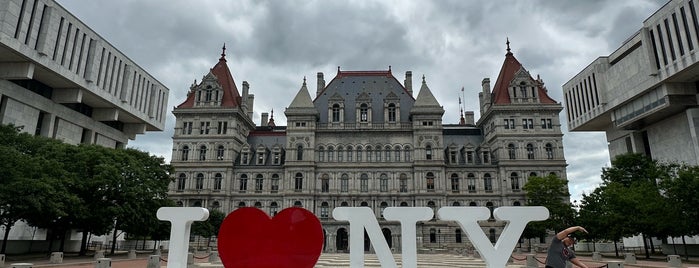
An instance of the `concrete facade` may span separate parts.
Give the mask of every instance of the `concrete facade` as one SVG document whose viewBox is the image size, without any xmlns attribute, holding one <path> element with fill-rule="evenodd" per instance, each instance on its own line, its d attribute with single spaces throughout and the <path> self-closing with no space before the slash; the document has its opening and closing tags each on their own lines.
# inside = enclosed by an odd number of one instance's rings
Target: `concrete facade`
<svg viewBox="0 0 699 268">
<path fill-rule="evenodd" d="M 112 148 L 122 148 L 138 134 L 143 134 L 147 131 L 163 131 L 169 90 L 126 56 L 53 0 L 0 0 L 0 123 L 21 127 L 21 131 L 40 136 L 54 138 L 70 144 L 97 144 Z M 22 253 L 36 249 L 44 243 L 34 240 L 46 240 L 46 232 L 27 226 L 21 222 L 13 226 L 9 235 L 8 253 Z M 69 242 L 66 250 L 73 250 L 79 242 Z"/>
<path fill-rule="evenodd" d="M 697 100 L 697 81 L 699 81 L 699 56 L 697 52 L 699 48 L 699 19 L 697 2 L 690 0 L 674 0 L 669 2 L 643 22 L 643 27 L 624 42 L 618 49 L 608 56 L 598 58 L 563 85 L 564 99 L 567 109 L 567 120 L 572 131 L 606 131 L 610 157 L 629 152 L 642 153 L 662 161 L 676 161 L 694 165 L 699 164 L 699 139 L 697 139 L 697 123 L 699 119 Z"/>
<path fill-rule="evenodd" d="M 324 73 L 318 73 L 315 91 L 312 95 L 305 80 L 285 111 L 287 126 L 276 126 L 274 119 L 279 113 L 263 113 L 258 126 L 252 122 L 253 97 L 248 82 L 242 82 L 242 93 L 238 91 L 225 61 L 225 48 L 219 61 L 202 80 L 191 85 L 187 99 L 173 110 L 176 120 L 171 163 L 176 170 L 169 194 L 180 206 L 200 206 L 228 213 L 240 207 L 255 206 L 272 215 L 287 207 L 298 206 L 312 211 L 321 220 L 325 235 L 324 252 L 342 252 L 348 249 L 348 223 L 332 220 L 332 209 L 342 206 L 366 206 L 373 209 L 390 247 L 397 252 L 401 249 L 400 224 L 382 219 L 382 209 L 391 206 L 417 206 L 437 208 L 448 206 L 480 206 L 491 207 L 525 205 L 526 197 L 522 188 L 531 176 L 556 175 L 566 179 L 566 167 L 559 118 L 562 105 L 548 97 L 541 78 L 534 79 L 510 52 L 508 43 L 508 51 L 495 86 L 491 89 L 489 79 L 484 79 L 480 96 L 481 117 L 476 123 L 472 111 L 462 112 L 460 122 L 445 125 L 442 121 L 444 110 L 432 93 L 426 78 L 422 77 L 417 95 L 413 93 L 412 72 L 407 72 L 402 84 L 389 70 L 371 71 L 346 71 L 339 68 L 334 78 L 326 84 Z M 465 234 L 456 223 L 433 220 L 417 224 L 418 248 L 422 251 L 473 250 Z M 493 219 L 481 223 L 485 234 L 495 242 L 505 224 Z M 365 250 L 372 250 L 366 240 Z"/>
<path fill-rule="evenodd" d="M 21 126 L 24 132 L 59 139 L 72 144 L 95 143 L 110 147 L 124 147 L 129 140 L 148 131 L 162 131 L 164 124 L 169 90 L 158 81 L 53 0 L 10 0 L 0 3 L 0 95 L 2 99 L 0 109 L 0 123 Z"/>
</svg>

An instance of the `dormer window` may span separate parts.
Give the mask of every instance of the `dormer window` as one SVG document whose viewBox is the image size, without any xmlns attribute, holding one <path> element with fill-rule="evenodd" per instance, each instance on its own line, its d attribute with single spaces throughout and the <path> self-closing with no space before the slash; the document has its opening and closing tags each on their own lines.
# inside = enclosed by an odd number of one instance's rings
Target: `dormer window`
<svg viewBox="0 0 699 268">
<path fill-rule="evenodd" d="M 338 104 L 334 104 L 332 107 L 332 122 L 340 122 L 340 105 Z"/>
<path fill-rule="evenodd" d="M 263 152 L 259 152 L 258 154 L 257 152 L 257 165 L 263 165 L 264 163 L 264 156 L 265 156 Z"/>
<path fill-rule="evenodd" d="M 394 103 L 390 103 L 388 106 L 388 122 L 396 122 L 396 106 Z"/>
<path fill-rule="evenodd" d="M 520 93 L 520 97 L 523 98 L 527 98 L 527 87 L 525 82 L 521 82 L 519 86 Z"/>
<path fill-rule="evenodd" d="M 364 103 L 360 105 L 360 121 L 363 122 L 368 122 L 368 105 Z"/>
</svg>

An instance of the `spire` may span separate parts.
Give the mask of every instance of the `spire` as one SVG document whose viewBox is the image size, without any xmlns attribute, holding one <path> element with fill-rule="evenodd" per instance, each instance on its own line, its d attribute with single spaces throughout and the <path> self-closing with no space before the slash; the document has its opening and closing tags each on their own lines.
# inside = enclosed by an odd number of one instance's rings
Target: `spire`
<svg viewBox="0 0 699 268">
<path fill-rule="evenodd" d="M 218 60 L 226 61 L 225 56 L 226 54 L 225 53 L 226 47 L 224 42 L 222 49 L 221 58 Z"/>
<path fill-rule="evenodd" d="M 270 127 L 274 127 L 275 125 L 273 115 L 274 117 L 274 112 L 272 108 L 271 113 L 271 115 L 267 125 Z"/>
<path fill-rule="evenodd" d="M 296 95 L 289 106 L 289 109 L 296 108 L 315 108 L 315 106 L 314 106 L 307 88 L 306 82 L 304 76 L 304 81 L 301 88 Z"/>
<path fill-rule="evenodd" d="M 303 85 L 301 86 L 306 87 L 307 86 L 306 81 L 306 76 L 304 76 L 303 81 Z"/>
<path fill-rule="evenodd" d="M 506 55 L 510 54 L 509 55 L 513 54 L 511 52 L 509 39 L 507 36 L 506 40 L 506 44 L 507 46 L 506 51 L 507 51 Z"/>
<path fill-rule="evenodd" d="M 459 125 L 465 125 L 465 120 L 462 106 L 461 97 L 460 95 L 459 98 L 460 114 L 460 118 Z"/>
</svg>

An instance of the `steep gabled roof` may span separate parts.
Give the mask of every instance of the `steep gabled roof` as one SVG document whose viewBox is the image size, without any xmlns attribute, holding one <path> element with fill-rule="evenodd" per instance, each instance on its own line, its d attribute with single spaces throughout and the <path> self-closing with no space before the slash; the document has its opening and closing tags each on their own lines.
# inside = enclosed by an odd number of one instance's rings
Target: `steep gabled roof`
<svg viewBox="0 0 699 268">
<path fill-rule="evenodd" d="M 419 92 L 414 104 L 414 107 L 441 107 L 431 91 L 427 85 L 425 79 L 424 75 L 422 81 L 422 85 Z"/>
<path fill-rule="evenodd" d="M 225 44 L 222 53 L 217 64 L 210 69 L 210 73 L 214 75 L 216 78 L 223 91 L 221 107 L 228 107 L 232 108 L 239 107 L 242 101 L 242 98 L 237 88 L 231 73 L 227 65 L 225 57 Z M 185 101 L 176 108 L 192 108 L 194 104 L 194 92 L 190 91 Z"/>
<path fill-rule="evenodd" d="M 304 79 L 303 84 L 302 86 L 296 95 L 291 103 L 288 108 L 290 109 L 295 108 L 311 108 L 315 109 L 315 108 L 311 99 L 309 91 L 308 92 L 305 76 Z"/>
<path fill-rule="evenodd" d="M 495 104 L 507 104 L 511 103 L 509 94 L 508 87 L 513 80 L 520 69 L 526 70 L 518 60 L 514 56 L 510 49 L 508 39 L 507 44 L 507 51 L 505 59 L 495 84 L 492 91 L 493 96 L 492 101 Z M 546 88 L 541 85 L 537 86 L 540 103 L 558 103 L 548 96 Z M 536 81 L 530 76 L 532 80 Z"/>
</svg>

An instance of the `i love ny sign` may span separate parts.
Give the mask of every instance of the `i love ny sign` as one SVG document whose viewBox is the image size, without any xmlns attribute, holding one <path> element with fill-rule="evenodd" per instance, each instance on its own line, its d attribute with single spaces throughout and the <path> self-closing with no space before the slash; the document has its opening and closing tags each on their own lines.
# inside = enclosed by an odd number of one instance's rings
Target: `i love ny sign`
<svg viewBox="0 0 699 268">
<path fill-rule="evenodd" d="M 319 219 L 307 209 L 293 207 L 285 209 L 272 218 L 257 208 L 248 207 L 235 210 L 224 219 L 218 235 L 218 248 L 221 259 L 225 267 L 248 268 L 265 268 L 278 267 L 309 268 L 314 267 L 321 253 L 323 244 L 323 231 Z M 506 266 L 507 261 L 527 223 L 545 220 L 549 217 L 549 211 L 544 207 L 497 207 L 493 213 L 497 220 L 506 221 L 507 224 L 494 247 L 477 222 L 490 218 L 490 210 L 485 207 L 442 207 L 437 212 L 437 217 L 442 220 L 457 222 L 466 233 L 474 246 L 479 252 L 488 268 L 501 268 Z M 332 211 L 333 219 L 349 222 L 349 234 L 350 268 L 359 268 L 364 267 L 363 235 L 351 235 L 362 234 L 365 229 L 382 267 L 397 267 L 396 262 L 385 240 L 372 210 L 367 207 L 338 207 Z M 167 268 L 187 268 L 187 251 L 191 224 L 195 221 L 202 221 L 208 219 L 208 209 L 197 207 L 162 207 L 157 212 L 157 217 L 162 220 L 171 222 L 171 233 Z M 428 221 L 434 217 L 433 209 L 426 207 L 389 207 L 384 209 L 383 216 L 387 220 L 400 222 L 402 242 L 402 268 L 417 268 L 416 223 L 422 221 Z"/>
</svg>

